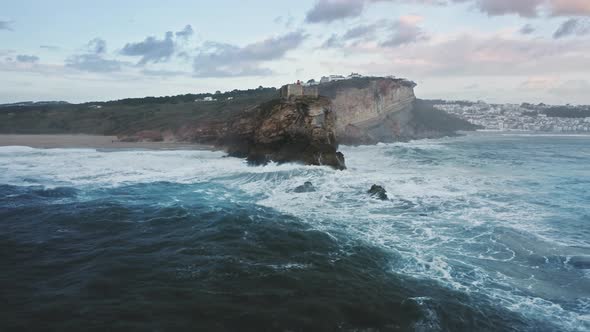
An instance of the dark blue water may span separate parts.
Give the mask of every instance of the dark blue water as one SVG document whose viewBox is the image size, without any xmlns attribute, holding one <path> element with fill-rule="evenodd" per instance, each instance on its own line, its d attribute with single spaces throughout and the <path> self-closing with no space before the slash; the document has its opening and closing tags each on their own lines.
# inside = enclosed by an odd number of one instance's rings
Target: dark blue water
<svg viewBox="0 0 590 332">
<path fill-rule="evenodd" d="M 18 147 L 0 147 L 0 331 L 45 330 L 62 331 L 97 330 L 165 331 L 210 330 L 460 331 L 586 331 L 590 326 L 590 138 L 485 135 L 430 141 L 344 149 L 350 168 L 342 173 L 325 168 L 289 165 L 254 168 L 215 152 L 189 151 L 148 151 L 40 150 Z M 374 182 L 387 187 L 391 201 L 374 201 L 364 193 Z M 319 191 L 297 195 L 292 189 L 306 181 L 312 181 Z"/>
</svg>

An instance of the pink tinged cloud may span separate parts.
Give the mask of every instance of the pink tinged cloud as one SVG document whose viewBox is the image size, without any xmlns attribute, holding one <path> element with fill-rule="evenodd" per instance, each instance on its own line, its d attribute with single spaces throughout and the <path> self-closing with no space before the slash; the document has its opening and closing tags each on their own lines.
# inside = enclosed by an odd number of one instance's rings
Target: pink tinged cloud
<svg viewBox="0 0 590 332">
<path fill-rule="evenodd" d="M 590 0 L 552 0 L 550 5 L 553 16 L 590 16 Z"/>
<path fill-rule="evenodd" d="M 481 10 L 489 15 L 503 15 L 510 14 L 514 13 L 524 17 L 533 17 L 537 16 L 537 10 L 544 1 L 545 0 L 479 0 L 475 1 Z"/>
</svg>

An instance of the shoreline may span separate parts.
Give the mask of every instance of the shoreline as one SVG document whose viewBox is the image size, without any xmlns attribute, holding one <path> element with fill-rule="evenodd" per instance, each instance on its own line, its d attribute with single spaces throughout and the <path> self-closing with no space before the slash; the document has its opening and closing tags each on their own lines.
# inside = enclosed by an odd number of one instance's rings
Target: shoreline
<svg viewBox="0 0 590 332">
<path fill-rule="evenodd" d="M 116 136 L 108 136 L 77 134 L 68 135 L 56 134 L 28 135 L 18 134 L 0 134 L 0 147 L 13 146 L 24 146 L 34 148 L 46 149 L 63 148 L 78 148 L 101 149 L 137 149 L 160 150 L 219 150 L 211 145 L 198 144 L 187 142 L 120 142 Z"/>
</svg>

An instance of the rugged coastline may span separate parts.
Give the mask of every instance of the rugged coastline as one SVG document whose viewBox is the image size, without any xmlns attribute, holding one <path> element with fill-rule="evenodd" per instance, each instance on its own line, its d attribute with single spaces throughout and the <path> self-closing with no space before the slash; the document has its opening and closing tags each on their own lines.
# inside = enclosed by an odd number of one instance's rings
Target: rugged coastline
<svg viewBox="0 0 590 332">
<path fill-rule="evenodd" d="M 116 136 L 120 144 L 153 143 L 162 145 L 189 144 L 212 147 L 227 151 L 229 155 L 247 159 L 252 164 L 299 162 L 310 165 L 326 165 L 338 169 L 345 169 L 344 156 L 338 152 L 338 144 L 359 145 L 455 135 L 456 131 L 478 129 L 467 122 L 435 109 L 428 103 L 417 99 L 414 93 L 415 83 L 401 79 L 374 77 L 366 77 L 326 83 L 315 87 L 313 96 L 280 97 L 278 89 L 265 88 L 243 91 L 236 90 L 224 93 L 121 100 L 109 102 L 80 104 L 40 104 L 0 107 L 0 134 L 80 134 Z"/>
</svg>

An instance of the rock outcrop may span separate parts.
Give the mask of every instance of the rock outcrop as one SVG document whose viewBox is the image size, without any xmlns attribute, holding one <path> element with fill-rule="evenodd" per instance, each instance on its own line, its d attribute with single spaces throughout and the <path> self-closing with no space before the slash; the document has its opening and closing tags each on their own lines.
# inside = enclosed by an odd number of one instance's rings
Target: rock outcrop
<svg viewBox="0 0 590 332">
<path fill-rule="evenodd" d="M 232 119 L 227 127 L 227 131 L 217 144 L 225 148 L 231 156 L 247 158 L 250 163 L 258 165 L 272 161 L 280 163 L 291 162 L 301 162 L 308 165 L 326 165 L 340 170 L 345 169 L 344 155 L 337 151 L 338 145 L 336 137 L 336 114 L 333 109 L 330 100 L 326 98 L 303 97 L 292 99 L 279 99 L 264 103 L 259 106 L 244 112 Z"/>
<path fill-rule="evenodd" d="M 381 200 L 385 201 L 389 199 L 386 191 L 384 187 L 377 185 L 373 185 L 368 191 L 367 193 L 372 197 Z"/>
<path fill-rule="evenodd" d="M 315 192 L 316 190 L 312 183 L 310 182 L 305 182 L 304 184 L 295 188 L 294 191 L 296 193 L 306 193 Z"/>
</svg>

